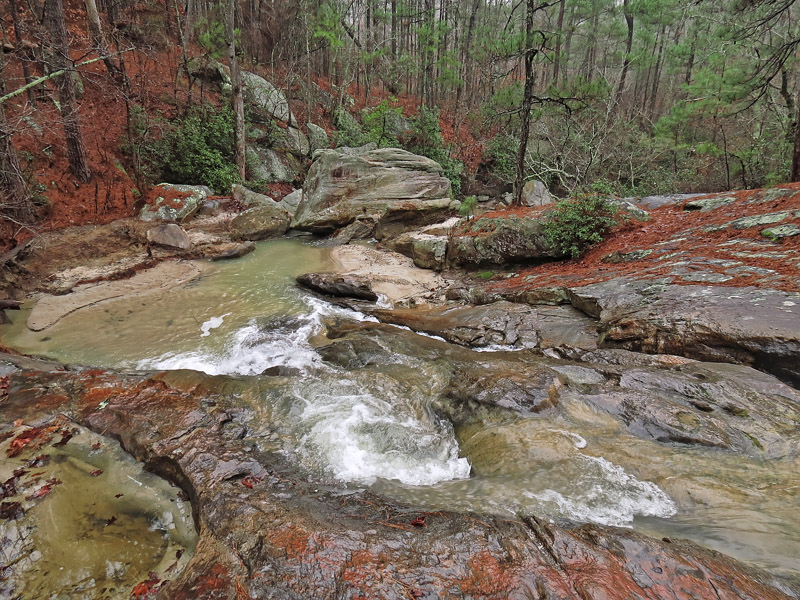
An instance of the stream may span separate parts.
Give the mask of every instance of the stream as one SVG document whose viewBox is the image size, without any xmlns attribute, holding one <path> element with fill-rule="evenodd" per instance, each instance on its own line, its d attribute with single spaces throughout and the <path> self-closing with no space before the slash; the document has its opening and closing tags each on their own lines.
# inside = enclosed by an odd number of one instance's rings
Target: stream
<svg viewBox="0 0 800 600">
<path fill-rule="evenodd" d="M 372 359 L 347 367 L 320 354 L 328 323 L 370 320 L 360 313 L 329 304 L 294 286 L 293 278 L 300 273 L 324 270 L 330 266 L 327 250 L 292 240 L 261 242 L 254 253 L 236 261 L 213 263 L 201 279 L 148 298 L 115 299 L 75 312 L 44 331 L 32 332 L 24 325 L 31 306 L 10 313 L 13 323 L 0 328 L 2 342 L 22 352 L 70 363 L 126 370 L 192 370 L 214 375 L 238 375 L 236 390 L 255 418 L 269 423 L 271 434 L 261 441 L 262 449 L 282 452 L 320 480 L 356 488 L 369 487 L 385 497 L 434 510 L 474 511 L 509 516 L 532 514 L 549 519 L 628 527 L 656 537 L 683 537 L 781 575 L 800 578 L 800 465 L 797 459 L 764 460 L 708 448 L 658 443 L 633 436 L 617 419 L 585 403 L 579 395 L 565 395 L 557 410 L 526 416 L 498 409 L 486 410 L 455 427 L 440 409 L 451 372 L 446 357 L 430 360 L 430 352 L 415 352 L 415 345 L 431 341 L 407 331 L 376 333 L 369 338 Z M 487 352 L 462 351 L 473 357 L 475 369 L 488 368 Z M 518 353 L 498 352 L 512 359 Z"/>
</svg>

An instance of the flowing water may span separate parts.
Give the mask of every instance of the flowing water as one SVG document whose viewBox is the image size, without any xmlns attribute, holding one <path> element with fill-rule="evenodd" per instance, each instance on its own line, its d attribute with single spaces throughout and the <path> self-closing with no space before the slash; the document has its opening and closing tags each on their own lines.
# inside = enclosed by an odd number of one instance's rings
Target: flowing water
<svg viewBox="0 0 800 600">
<path fill-rule="evenodd" d="M 74 313 L 47 330 L 34 333 L 24 328 L 25 310 L 17 314 L 13 324 L 0 329 L 3 342 L 22 351 L 70 362 L 118 368 L 157 369 L 191 369 L 211 374 L 259 375 L 270 368 L 288 377 L 249 377 L 237 384 L 250 388 L 243 396 L 275 431 L 270 442 L 316 476 L 354 487 L 369 486 L 386 496 L 434 509 L 468 510 L 506 515 L 531 513 L 548 518 L 631 527 L 652 535 L 686 537 L 736 557 L 792 577 L 800 577 L 800 493 L 798 460 L 763 461 L 713 450 L 659 444 L 631 436 L 618 421 L 575 398 L 565 397 L 555 414 L 524 418 L 497 411 L 456 429 L 435 410 L 450 375 L 445 360 L 429 360 L 394 345 L 389 336 L 374 343 L 373 358 L 347 369 L 323 360 L 317 349 L 324 341 L 324 322 L 333 319 L 365 320 L 364 315 L 328 304 L 294 287 L 293 276 L 328 267 L 327 251 L 295 241 L 283 240 L 259 244 L 255 253 L 233 262 L 215 263 L 202 279 L 154 298 L 110 301 Z M 486 354 L 474 353 L 477 369 Z"/>
</svg>

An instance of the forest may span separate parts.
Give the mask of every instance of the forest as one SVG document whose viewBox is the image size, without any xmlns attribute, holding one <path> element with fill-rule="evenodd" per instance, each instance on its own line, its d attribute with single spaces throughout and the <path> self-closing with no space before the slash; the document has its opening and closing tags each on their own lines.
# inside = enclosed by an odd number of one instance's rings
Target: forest
<svg viewBox="0 0 800 600">
<path fill-rule="evenodd" d="M 800 179 L 800 78 L 796 67 L 800 28 L 794 0 L 549 0 L 224 0 L 166 0 L 150 3 L 116 0 L 4 0 L 2 7 L 2 53 L 0 57 L 0 211 L 5 220 L 24 227 L 53 214 L 54 206 L 76 191 L 95 211 L 76 218 L 91 220 L 133 203 L 159 180 L 208 184 L 222 195 L 238 180 L 280 196 L 275 181 L 258 181 L 248 169 L 245 145 L 260 117 L 242 107 L 242 71 L 259 72 L 284 93 L 301 128 L 315 122 L 330 134 L 330 145 L 400 146 L 433 158 L 443 165 L 457 196 L 519 192 L 526 181 L 539 179 L 558 197 L 588 192 L 621 196 L 763 187 Z M 221 89 L 208 85 L 208 71 L 222 65 L 232 84 Z M 61 164 L 69 167 L 70 184 L 47 171 Z M 87 138 L 86 130 L 100 126 L 108 133 Z M 289 183 L 301 186 L 303 167 Z"/>
</svg>

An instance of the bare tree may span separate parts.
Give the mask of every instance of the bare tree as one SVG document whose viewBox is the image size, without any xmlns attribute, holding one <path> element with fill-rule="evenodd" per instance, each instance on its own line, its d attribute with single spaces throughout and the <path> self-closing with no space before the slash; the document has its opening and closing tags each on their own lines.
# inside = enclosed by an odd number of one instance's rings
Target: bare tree
<svg viewBox="0 0 800 600">
<path fill-rule="evenodd" d="M 75 90 L 73 64 L 69 52 L 62 0 L 45 0 L 45 10 L 51 37 L 51 44 L 53 52 L 52 59 L 56 70 L 66 70 L 66 74 L 59 76 L 56 80 L 58 85 L 60 106 L 67 147 L 67 153 L 71 171 L 80 182 L 89 182 L 92 178 L 92 173 L 89 165 L 81 132 Z"/>
<path fill-rule="evenodd" d="M 246 156 L 245 133 L 244 114 L 241 73 L 236 53 L 235 31 L 236 13 L 236 0 L 227 0 L 225 15 L 225 28 L 232 87 L 231 104 L 234 116 L 234 126 L 235 148 L 234 154 L 237 167 L 241 179 L 245 180 L 246 168 Z"/>
</svg>

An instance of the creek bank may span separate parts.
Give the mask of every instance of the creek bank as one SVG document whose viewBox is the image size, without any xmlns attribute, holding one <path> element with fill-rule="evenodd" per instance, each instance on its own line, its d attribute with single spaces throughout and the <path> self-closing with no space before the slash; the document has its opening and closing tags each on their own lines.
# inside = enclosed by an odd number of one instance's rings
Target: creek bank
<svg viewBox="0 0 800 600">
<path fill-rule="evenodd" d="M 118 375 L 96 370 L 79 373 L 51 374 L 29 372 L 13 373 L 2 409 L 5 422 L 21 418 L 27 423 L 46 423 L 56 412 L 79 424 L 120 440 L 122 446 L 151 470 L 179 484 L 192 498 L 201 540 L 185 571 L 159 589 L 158 598 L 183 599 L 256 597 L 313 598 L 366 597 L 508 598 L 523 594 L 536 598 L 564 597 L 725 599 L 730 598 L 785 599 L 797 593 L 763 572 L 682 540 L 656 540 L 625 530 L 587 525 L 572 528 L 549 524 L 533 517 L 515 520 L 435 512 L 390 503 L 367 492 L 353 490 L 343 497 L 339 490 L 312 482 L 278 455 L 258 451 L 260 438 L 268 433 L 269 424 L 254 422 L 241 404 L 213 391 L 215 378 L 169 374 L 149 376 Z M 589 579 L 576 575 L 591 572 Z"/>
</svg>

